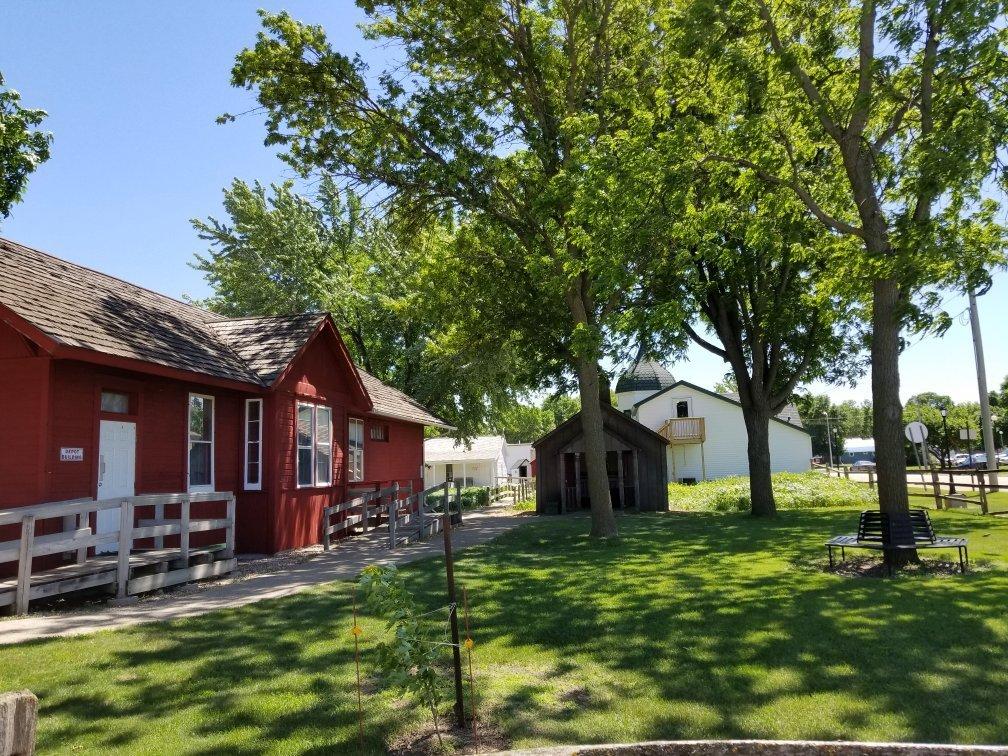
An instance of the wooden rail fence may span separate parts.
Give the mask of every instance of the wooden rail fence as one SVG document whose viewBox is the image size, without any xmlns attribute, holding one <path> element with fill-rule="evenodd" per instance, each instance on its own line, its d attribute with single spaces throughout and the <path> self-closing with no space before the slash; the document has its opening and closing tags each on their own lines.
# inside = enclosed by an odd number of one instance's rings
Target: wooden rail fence
<svg viewBox="0 0 1008 756">
<path fill-rule="evenodd" d="M 934 499 L 936 508 L 955 508 L 964 509 L 971 504 L 979 506 L 982 514 L 1008 514 L 1008 510 L 996 510 L 992 508 L 988 499 L 988 494 L 1001 492 L 1003 476 L 1008 475 L 1008 471 L 932 468 L 928 470 L 907 470 L 907 486 L 920 486 L 924 492 L 909 490 L 908 496 Z M 828 475 L 851 479 L 851 466 L 830 467 L 826 465 L 813 464 L 813 468 L 825 470 Z M 867 483 L 870 488 L 875 488 L 877 473 L 873 470 L 861 471 L 855 469 L 854 474 L 867 474 Z M 976 492 L 976 497 L 955 493 L 959 489 Z M 997 475 L 994 483 L 989 477 L 992 473 Z M 943 487 L 947 489 L 947 493 L 942 492 Z M 964 481 L 964 476 L 970 480 Z"/>
<path fill-rule="evenodd" d="M 204 492 L 187 494 L 177 493 L 144 495 L 103 500 L 81 499 L 0 510 L 0 526 L 20 524 L 20 538 L 0 543 L 0 564 L 17 562 L 17 573 L 15 578 L 0 578 L 0 606 L 12 605 L 15 614 L 27 613 L 30 601 L 79 590 L 106 586 L 119 598 L 194 580 L 226 574 L 235 568 L 235 498 L 232 492 Z M 119 508 L 119 526 L 117 530 L 101 533 L 94 532 L 91 526 L 91 514 Z M 192 504 L 225 502 L 225 517 L 193 517 Z M 224 531 L 224 542 L 209 545 L 192 546 L 191 534 Z M 66 564 L 39 570 L 33 568 L 33 559 L 63 554 L 70 558 Z M 116 543 L 115 553 L 95 553 L 94 548 Z M 178 544 L 166 548 L 164 539 L 178 535 Z M 53 520 L 59 522 L 58 532 L 37 534 L 50 528 Z M 177 517 L 166 517 L 167 507 L 177 507 Z M 154 513 L 151 519 L 137 519 L 142 510 Z M 136 543 L 145 540 L 153 542 L 150 547 Z"/>
<path fill-rule="evenodd" d="M 453 525 L 461 525 L 461 484 L 455 484 L 456 511 L 451 510 L 450 492 L 453 485 L 448 482 L 414 493 L 411 486 L 400 487 L 398 483 L 392 486 L 359 495 L 352 499 L 324 508 L 322 516 L 322 543 L 326 551 L 331 550 L 334 538 L 350 536 L 380 527 L 384 515 L 388 531 L 388 543 L 390 549 L 418 540 L 422 540 L 441 531 L 443 512 L 428 507 L 428 497 L 440 492 L 445 507 L 449 507 Z M 334 523 L 333 516 L 340 516 Z"/>
</svg>

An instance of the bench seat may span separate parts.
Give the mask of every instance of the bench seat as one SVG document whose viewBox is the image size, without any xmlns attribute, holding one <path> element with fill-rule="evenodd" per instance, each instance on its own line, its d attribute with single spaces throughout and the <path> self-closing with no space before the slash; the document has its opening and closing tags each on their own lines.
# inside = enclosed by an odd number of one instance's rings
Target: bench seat
<svg viewBox="0 0 1008 756">
<path fill-rule="evenodd" d="M 935 533 L 927 511 L 922 509 L 912 509 L 909 514 L 909 521 L 910 530 L 902 533 L 901 543 L 894 544 L 888 515 L 877 510 L 868 510 L 860 513 L 858 533 L 834 536 L 823 545 L 827 546 L 831 569 L 834 565 L 833 548 L 840 548 L 842 560 L 846 558 L 845 552 L 846 548 L 856 548 L 885 551 L 935 549 L 954 549 L 958 551 L 961 571 L 964 573 L 969 562 L 967 540 L 962 538 L 938 537 Z M 908 542 L 911 535 L 913 543 Z"/>
</svg>

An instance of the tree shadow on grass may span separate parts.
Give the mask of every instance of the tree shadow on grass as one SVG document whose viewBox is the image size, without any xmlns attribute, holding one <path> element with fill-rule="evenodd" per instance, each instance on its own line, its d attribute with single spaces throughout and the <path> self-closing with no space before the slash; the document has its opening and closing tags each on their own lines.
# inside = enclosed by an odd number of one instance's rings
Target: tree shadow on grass
<svg viewBox="0 0 1008 756">
<path fill-rule="evenodd" d="M 555 742 L 578 736 L 577 741 L 613 740 L 613 733 L 634 739 L 693 737 L 872 738 L 942 742 L 1003 742 L 1008 740 L 1008 578 L 1003 571 L 963 577 L 881 581 L 855 580 L 794 568 L 791 563 L 816 556 L 828 536 L 848 530 L 856 520 L 852 512 L 790 512 L 769 523 L 742 516 L 703 515 L 626 517 L 620 523 L 622 539 L 616 544 L 590 545 L 577 518 L 557 518 L 508 534 L 498 544 L 464 553 L 458 567 L 459 578 L 471 584 L 476 624 L 485 636 L 548 658 L 574 659 L 609 671 L 598 683 L 604 687 L 628 676 L 638 680 L 638 702 L 611 696 L 609 718 L 591 711 L 546 717 L 535 724 L 536 736 Z M 980 538 L 977 528 L 1005 527 L 986 521 L 941 519 L 940 531 Z M 503 726 L 519 739 L 530 723 L 506 704 L 501 712 Z M 437 565 L 427 565 L 413 575 L 418 584 L 434 579 Z M 545 686 L 534 686 L 541 701 Z"/>
<path fill-rule="evenodd" d="M 1008 522 L 941 516 L 939 531 L 969 536 L 973 553 L 998 560 L 999 570 L 958 578 L 855 580 L 793 566 L 820 556 L 825 538 L 853 527 L 856 512 L 787 512 L 771 522 L 733 515 L 645 515 L 621 517 L 619 542 L 591 543 L 583 516 L 541 518 L 490 543 L 458 553 L 458 583 L 468 586 L 481 712 L 495 718 L 514 742 L 590 742 L 691 737 L 794 737 L 979 742 L 1008 741 L 1008 579 L 997 550 L 1008 542 Z M 349 583 L 336 583 L 322 589 L 178 622 L 14 647 L 28 661 L 8 687 L 32 687 L 42 699 L 41 746 L 42 750 L 171 751 L 244 754 L 268 749 L 300 753 L 349 752 L 357 749 L 357 717 Z M 386 743 L 424 716 L 389 692 L 365 696 L 366 752 L 382 752 Z M 430 610 L 444 605 L 444 563 L 435 558 L 403 568 L 410 585 Z M 374 670 L 373 646 L 382 631 L 382 624 L 365 616 L 362 652 L 365 675 Z"/>
</svg>

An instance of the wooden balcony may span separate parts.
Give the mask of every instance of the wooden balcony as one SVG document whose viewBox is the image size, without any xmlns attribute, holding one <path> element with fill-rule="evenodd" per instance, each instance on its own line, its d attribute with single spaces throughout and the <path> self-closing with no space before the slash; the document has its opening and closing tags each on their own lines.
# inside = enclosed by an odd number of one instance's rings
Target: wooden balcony
<svg viewBox="0 0 1008 756">
<path fill-rule="evenodd" d="M 658 433 L 668 440 L 672 444 L 690 444 L 703 443 L 705 439 L 705 419 L 701 417 L 670 418 L 659 428 Z"/>
</svg>

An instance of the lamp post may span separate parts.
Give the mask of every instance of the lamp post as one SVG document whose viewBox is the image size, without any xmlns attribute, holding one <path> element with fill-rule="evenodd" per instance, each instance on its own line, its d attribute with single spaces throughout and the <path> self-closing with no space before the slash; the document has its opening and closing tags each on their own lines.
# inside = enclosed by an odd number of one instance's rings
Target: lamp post
<svg viewBox="0 0 1008 756">
<path fill-rule="evenodd" d="M 948 411 L 947 407 L 943 406 L 939 409 L 942 421 L 945 455 L 946 461 L 946 465 L 949 470 L 949 495 L 955 494 L 954 481 L 954 476 L 951 470 L 951 462 L 947 426 L 947 419 Z"/>
</svg>

